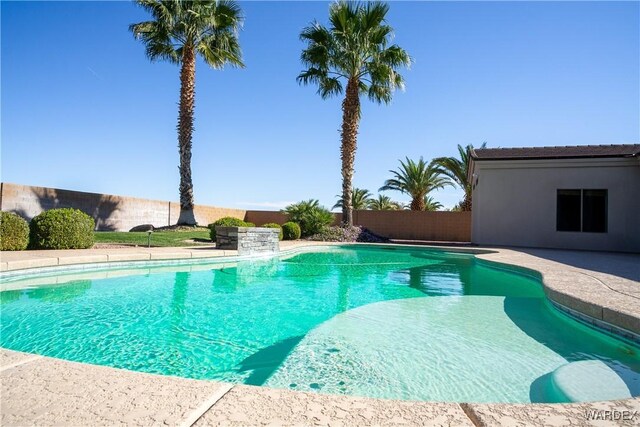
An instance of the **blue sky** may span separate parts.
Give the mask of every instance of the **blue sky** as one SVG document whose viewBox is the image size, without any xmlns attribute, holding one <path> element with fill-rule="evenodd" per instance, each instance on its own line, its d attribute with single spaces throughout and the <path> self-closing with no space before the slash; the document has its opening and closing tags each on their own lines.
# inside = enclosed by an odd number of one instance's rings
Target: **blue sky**
<svg viewBox="0 0 640 427">
<path fill-rule="evenodd" d="M 388 20 L 396 31 L 395 41 L 409 52 L 416 62 L 405 74 L 407 88 L 386 107 L 364 102 L 356 162 L 355 185 L 376 192 L 400 159 L 456 155 L 456 145 L 487 142 L 489 147 L 637 143 L 640 139 L 640 2 L 392 2 Z M 148 62 L 142 45 L 129 34 L 127 25 L 147 19 L 145 12 L 129 2 L 1 2 L 1 95 L 2 181 L 167 200 L 178 200 L 178 161 L 176 127 L 179 84 L 177 65 Z M 196 117 L 192 163 L 196 203 L 232 207 L 273 209 L 294 201 L 316 197 L 329 208 L 340 191 L 339 129 L 341 117 L 339 98 L 323 102 L 312 87 L 300 87 L 294 79 L 302 69 L 298 58 L 303 45 L 298 39 L 299 31 L 313 19 L 326 22 L 328 2 L 240 2 L 247 19 L 240 37 L 246 69 L 217 71 L 198 63 L 196 90 Z M 447 188 L 433 195 L 448 208 L 461 199 L 461 191 Z M 409 200 L 406 196 L 388 192 L 394 199 Z"/>
</svg>

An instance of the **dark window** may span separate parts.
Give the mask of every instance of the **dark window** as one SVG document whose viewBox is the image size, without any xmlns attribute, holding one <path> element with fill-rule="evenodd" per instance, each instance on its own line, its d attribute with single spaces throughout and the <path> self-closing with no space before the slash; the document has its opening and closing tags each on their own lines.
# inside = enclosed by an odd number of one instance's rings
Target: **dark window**
<svg viewBox="0 0 640 427">
<path fill-rule="evenodd" d="M 581 190 L 558 190 L 557 195 L 557 231 L 581 231 Z"/>
<path fill-rule="evenodd" d="M 591 190 L 567 189 L 567 190 L 557 190 L 557 231 L 607 232 L 607 190 Z"/>
<path fill-rule="evenodd" d="M 607 232 L 607 190 L 583 190 L 583 222 L 582 231 L 587 232 Z"/>
</svg>

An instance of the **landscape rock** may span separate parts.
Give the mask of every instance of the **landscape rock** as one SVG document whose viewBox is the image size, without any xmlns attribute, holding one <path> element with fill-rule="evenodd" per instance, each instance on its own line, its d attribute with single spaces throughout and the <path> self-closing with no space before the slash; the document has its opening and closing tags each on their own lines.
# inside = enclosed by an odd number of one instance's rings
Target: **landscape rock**
<svg viewBox="0 0 640 427">
<path fill-rule="evenodd" d="M 145 232 L 152 231 L 154 230 L 154 226 L 151 224 L 144 224 L 133 227 L 128 231 L 130 232 Z"/>
</svg>

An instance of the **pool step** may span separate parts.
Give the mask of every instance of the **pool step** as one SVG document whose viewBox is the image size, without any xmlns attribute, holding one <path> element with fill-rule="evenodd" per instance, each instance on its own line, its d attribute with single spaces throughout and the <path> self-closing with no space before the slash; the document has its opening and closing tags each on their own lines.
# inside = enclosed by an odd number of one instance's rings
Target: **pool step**
<svg viewBox="0 0 640 427">
<path fill-rule="evenodd" d="M 551 387 L 561 401 L 570 402 L 586 402 L 623 399 L 633 397 L 630 389 L 635 389 L 640 383 L 640 374 L 627 370 L 615 370 L 605 363 L 599 360 L 586 360 L 569 363 L 558 368 L 550 374 Z"/>
</svg>

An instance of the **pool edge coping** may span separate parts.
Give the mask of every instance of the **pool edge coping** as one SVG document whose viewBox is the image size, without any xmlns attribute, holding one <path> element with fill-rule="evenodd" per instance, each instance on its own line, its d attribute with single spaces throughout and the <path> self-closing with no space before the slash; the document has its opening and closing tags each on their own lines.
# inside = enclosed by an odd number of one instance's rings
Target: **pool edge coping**
<svg viewBox="0 0 640 427">
<path fill-rule="evenodd" d="M 43 385 L 26 380 L 30 373 L 30 365 L 35 362 L 54 363 L 60 372 L 56 373 L 64 384 L 68 379 L 64 374 L 67 369 L 77 371 L 74 380 L 87 385 L 96 378 L 96 371 L 107 377 L 118 376 L 132 385 L 137 384 L 140 378 L 152 379 L 158 382 L 168 384 L 172 381 L 180 381 L 185 384 L 209 384 L 216 389 L 200 395 L 194 403 L 194 408 L 186 412 L 175 425 L 186 426 L 201 425 L 200 421 L 205 420 L 209 413 L 229 411 L 228 404 L 225 399 L 234 393 L 253 395 L 275 394 L 284 400 L 295 405 L 318 406 L 318 400 L 331 403 L 329 409 L 339 406 L 342 411 L 361 413 L 363 403 L 367 406 L 383 405 L 402 408 L 404 418 L 413 416 L 414 425 L 425 425 L 425 420 L 419 415 L 426 407 L 438 415 L 443 410 L 450 412 L 457 407 L 472 426 L 494 425 L 496 419 L 502 418 L 511 423 L 516 419 L 526 418 L 525 425 L 546 425 L 546 418 L 559 416 L 572 421 L 580 414 L 589 422 L 588 414 L 597 412 L 601 413 L 624 412 L 633 413 L 633 423 L 640 414 L 640 397 L 615 400 L 574 403 L 488 403 L 421 401 L 374 398 L 355 396 L 316 393 L 230 383 L 212 380 L 199 380 L 141 372 L 99 365 L 95 365 L 44 356 L 37 356 L 0 347 L 0 354 L 8 352 L 24 357 L 22 361 L 3 366 L 0 371 L 3 377 L 15 371 L 27 371 L 17 374 L 22 387 L 33 389 Z M 78 401 L 66 403 L 79 405 L 77 416 L 84 417 L 93 415 L 92 411 L 83 408 L 96 404 L 84 393 L 74 396 Z M 61 423 L 43 423 L 41 419 L 35 420 L 29 418 L 29 414 L 13 415 L 18 417 L 22 415 L 23 421 L 32 424 L 36 421 L 38 425 L 57 425 Z M 280 421 L 280 415 L 275 408 L 266 408 L 267 414 Z M 244 402 L 248 406 L 244 410 L 265 410 L 265 408 L 253 408 L 253 399 Z M 45 379 L 44 389 L 50 393 L 55 393 L 55 385 L 47 384 Z M 236 421 L 232 419 L 225 419 L 227 423 Z M 394 425 L 391 419 L 386 425 Z M 139 423 L 127 423 L 131 425 L 143 425 Z M 78 378 L 77 369 L 82 370 Z M 130 398 L 140 398 L 139 394 Z M 143 401 L 150 396 L 142 396 Z M 322 422 L 315 425 L 328 425 Z M 294 425 L 302 425 L 297 421 Z M 143 402 L 137 402 L 143 407 Z"/>
</svg>

